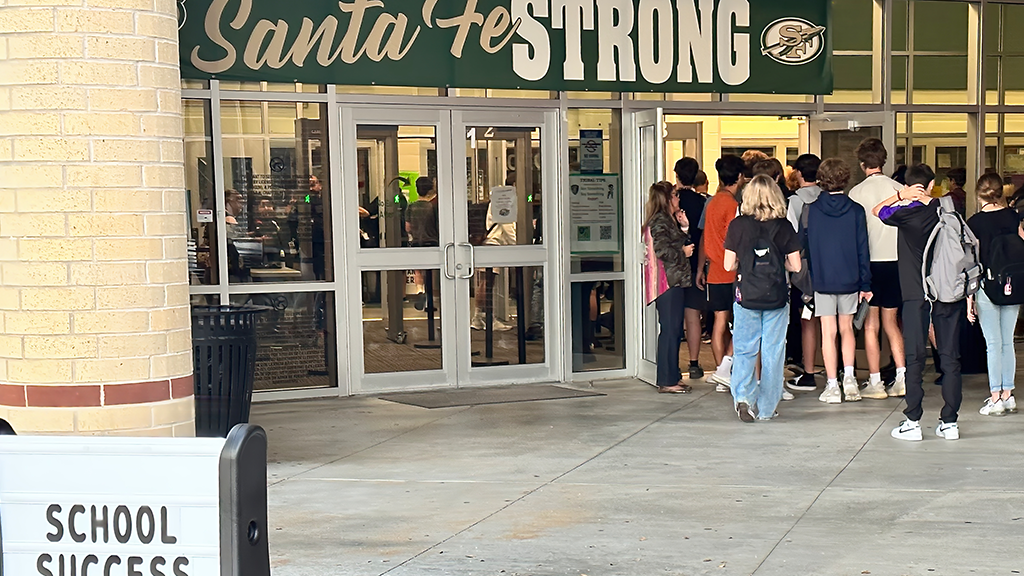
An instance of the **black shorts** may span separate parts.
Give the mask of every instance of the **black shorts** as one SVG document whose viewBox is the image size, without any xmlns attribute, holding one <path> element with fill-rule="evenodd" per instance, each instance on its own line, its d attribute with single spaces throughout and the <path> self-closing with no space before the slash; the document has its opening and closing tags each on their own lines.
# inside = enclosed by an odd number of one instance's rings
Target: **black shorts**
<svg viewBox="0 0 1024 576">
<path fill-rule="evenodd" d="M 707 309 L 707 301 L 705 292 L 694 286 L 684 288 L 685 308 L 688 309 L 703 311 Z"/>
<path fill-rule="evenodd" d="M 873 297 L 870 302 L 870 306 L 891 309 L 899 308 L 902 304 L 902 295 L 899 276 L 898 263 L 894 262 L 871 262 L 870 267 L 872 276 L 871 287 Z"/>
<path fill-rule="evenodd" d="M 715 311 L 732 311 L 735 300 L 735 296 L 733 288 L 733 284 L 707 284 L 707 294 L 708 310 Z"/>
</svg>

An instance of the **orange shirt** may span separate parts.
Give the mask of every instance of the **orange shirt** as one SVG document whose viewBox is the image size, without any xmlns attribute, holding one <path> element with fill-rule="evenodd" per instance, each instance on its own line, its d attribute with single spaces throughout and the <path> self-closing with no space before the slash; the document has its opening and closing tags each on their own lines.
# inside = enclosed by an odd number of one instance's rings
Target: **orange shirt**
<svg viewBox="0 0 1024 576">
<path fill-rule="evenodd" d="M 727 192 L 722 191 L 713 196 L 706 207 L 705 224 L 703 236 L 706 257 L 709 262 L 709 269 L 706 281 L 710 284 L 732 284 L 736 278 L 736 272 L 726 271 L 723 264 L 725 251 L 724 247 L 726 234 L 730 223 L 736 216 L 738 204 L 734 197 Z"/>
</svg>

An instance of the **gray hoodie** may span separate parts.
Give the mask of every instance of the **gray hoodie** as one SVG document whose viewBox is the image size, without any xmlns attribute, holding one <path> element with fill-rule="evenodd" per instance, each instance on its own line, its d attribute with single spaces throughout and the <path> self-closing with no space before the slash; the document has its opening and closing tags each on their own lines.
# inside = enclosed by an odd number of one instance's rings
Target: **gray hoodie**
<svg viewBox="0 0 1024 576">
<path fill-rule="evenodd" d="M 815 183 L 811 185 L 798 189 L 794 195 L 790 198 L 789 202 L 787 218 L 792 224 L 795 230 L 800 233 L 800 221 L 803 211 L 805 205 L 812 203 L 817 199 L 822 190 Z"/>
</svg>

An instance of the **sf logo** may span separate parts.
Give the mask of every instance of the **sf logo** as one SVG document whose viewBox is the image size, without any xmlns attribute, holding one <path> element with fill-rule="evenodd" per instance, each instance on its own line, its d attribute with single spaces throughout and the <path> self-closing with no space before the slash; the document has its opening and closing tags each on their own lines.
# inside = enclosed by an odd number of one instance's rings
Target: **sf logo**
<svg viewBox="0 0 1024 576">
<path fill-rule="evenodd" d="M 761 42 L 763 55 L 767 56 L 780 63 L 790 65 L 800 65 L 812 61 L 823 52 L 825 27 L 816 25 L 803 19 L 795 18 L 786 18 L 775 21 L 766 28 L 762 34 Z"/>
</svg>

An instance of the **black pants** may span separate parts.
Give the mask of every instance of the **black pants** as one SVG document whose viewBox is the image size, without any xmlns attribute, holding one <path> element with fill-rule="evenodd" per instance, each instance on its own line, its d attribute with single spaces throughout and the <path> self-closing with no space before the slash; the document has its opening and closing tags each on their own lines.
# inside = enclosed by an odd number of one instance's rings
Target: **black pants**
<svg viewBox="0 0 1024 576">
<path fill-rule="evenodd" d="M 789 324 L 787 329 L 786 346 L 786 355 L 787 359 L 791 359 L 798 365 L 803 367 L 802 328 L 801 319 L 804 306 L 802 299 L 802 294 L 797 288 L 793 287 L 790 292 L 791 299 L 790 304 L 790 313 Z"/>
<path fill-rule="evenodd" d="M 660 329 L 658 340 L 657 367 L 657 385 L 661 387 L 677 385 L 681 378 L 679 363 L 680 342 L 683 330 L 685 297 L 683 287 L 672 287 L 656 300 Z"/>
<path fill-rule="evenodd" d="M 922 402 L 924 394 L 923 379 L 929 324 L 934 324 L 938 353 L 943 373 L 942 394 L 945 404 L 941 413 L 941 420 L 946 423 L 956 422 L 962 401 L 962 388 L 959 335 L 962 323 L 966 313 L 966 303 L 962 301 L 954 304 L 938 303 L 931 304 L 925 301 L 906 301 L 903 310 L 903 332 L 906 349 L 907 373 L 906 408 L 903 413 L 911 420 L 919 421 L 923 415 Z"/>
</svg>

